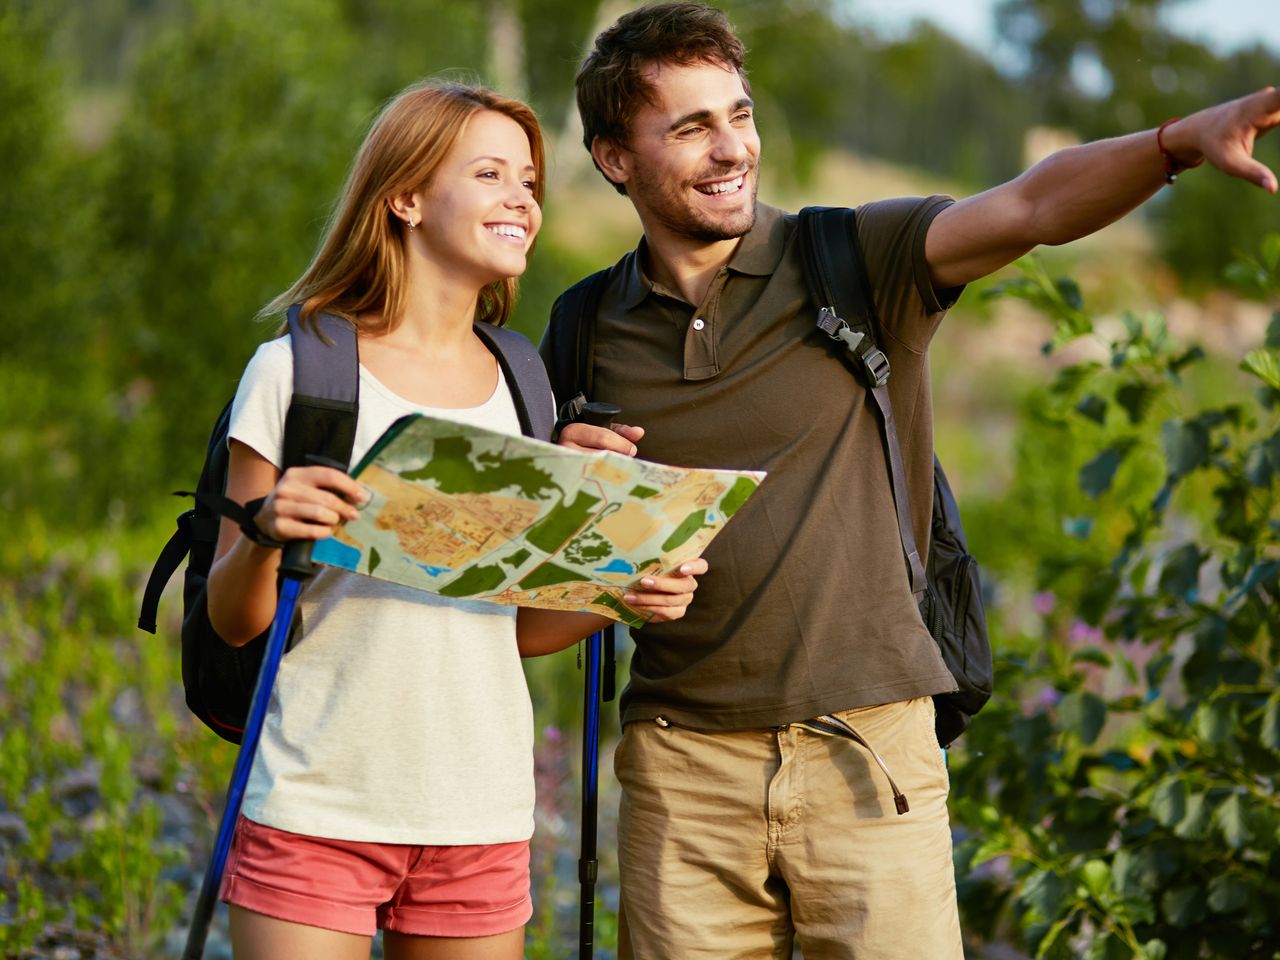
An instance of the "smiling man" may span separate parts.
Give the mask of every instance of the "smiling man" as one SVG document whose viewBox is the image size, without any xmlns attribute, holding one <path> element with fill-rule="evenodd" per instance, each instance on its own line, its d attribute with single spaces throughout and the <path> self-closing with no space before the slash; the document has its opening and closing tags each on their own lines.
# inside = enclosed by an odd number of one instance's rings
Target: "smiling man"
<svg viewBox="0 0 1280 960">
<path fill-rule="evenodd" d="M 633 453 L 642 436 L 645 458 L 680 465 L 765 469 L 770 476 L 705 554 L 710 566 L 685 619 L 636 631 L 630 679 L 621 701 L 624 732 L 614 760 L 619 783 L 620 956 L 652 960 L 695 958 L 789 958 L 797 938 L 807 960 L 959 960 L 962 956 L 947 813 L 947 773 L 935 736 L 932 696 L 956 687 L 919 615 L 904 562 L 879 415 L 865 388 L 815 328 L 798 247 L 797 217 L 756 202 L 761 150 L 742 45 L 721 13 L 695 2 L 635 9 L 599 35 L 576 80 L 585 141 L 599 171 L 634 204 L 645 232 L 636 249 L 598 277 L 591 399 L 619 403 L 631 427 L 565 426 L 561 442 Z M 964 285 L 1005 265 L 1040 243 L 1061 244 L 1098 230 L 1140 204 L 1181 171 L 1204 161 L 1275 193 L 1275 175 L 1251 157 L 1254 138 L 1280 122 L 1280 92 L 1271 88 L 1148 131 L 1061 151 L 1010 182 L 959 202 L 941 196 L 880 201 L 857 209 L 857 226 L 891 374 L 887 384 L 901 440 L 910 512 L 918 543 L 928 536 L 932 497 L 932 420 L 927 361 L 929 341 Z M 560 299 L 543 344 L 546 359 L 573 353 L 578 331 Z M 864 744 L 816 735 L 803 722 L 830 713 L 857 729 Z M 910 810 L 898 814 L 886 768 L 909 798 Z M 563 401 L 578 385 L 552 382 Z"/>
</svg>

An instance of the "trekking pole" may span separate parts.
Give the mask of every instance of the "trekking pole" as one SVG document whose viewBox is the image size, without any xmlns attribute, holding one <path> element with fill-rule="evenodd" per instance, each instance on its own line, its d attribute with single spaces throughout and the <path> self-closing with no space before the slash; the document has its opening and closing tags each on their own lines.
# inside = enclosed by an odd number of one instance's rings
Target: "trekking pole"
<svg viewBox="0 0 1280 960">
<path fill-rule="evenodd" d="M 579 960 L 592 960 L 594 944 L 594 899 L 598 869 L 597 846 L 598 768 L 601 703 L 601 665 L 605 633 L 609 632 L 609 646 L 612 651 L 612 626 L 592 634 L 588 639 L 584 671 L 582 766 L 581 839 L 579 866 L 580 897 Z M 621 410 L 617 405 L 600 402 L 592 402 L 584 405 L 576 420 L 596 426 L 608 427 Z"/>
<path fill-rule="evenodd" d="M 217 900 L 218 893 L 269 701 L 303 584 L 314 574 L 315 566 L 310 559 L 313 540 L 291 541 L 282 550 L 279 599 L 254 690 L 212 855 L 195 908 L 182 960 L 201 960 Z"/>
</svg>

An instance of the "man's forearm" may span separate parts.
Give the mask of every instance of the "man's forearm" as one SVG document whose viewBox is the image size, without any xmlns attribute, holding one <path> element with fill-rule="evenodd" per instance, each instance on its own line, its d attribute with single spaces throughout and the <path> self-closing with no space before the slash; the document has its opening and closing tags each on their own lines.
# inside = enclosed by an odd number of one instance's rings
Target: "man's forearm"
<svg viewBox="0 0 1280 960">
<path fill-rule="evenodd" d="M 930 227 L 925 250 L 933 281 L 939 288 L 957 286 L 989 274 L 1040 244 L 1058 245 L 1081 238 L 1117 220 L 1149 198 L 1165 183 L 1167 168 L 1185 169 L 1206 161 L 1226 173 L 1276 192 L 1276 175 L 1251 157 L 1255 138 L 1280 122 L 1280 92 L 1272 88 L 1198 112 L 1165 127 L 1158 141 L 1156 129 L 1058 151 L 1012 181 L 956 203 L 939 214 Z"/>
</svg>

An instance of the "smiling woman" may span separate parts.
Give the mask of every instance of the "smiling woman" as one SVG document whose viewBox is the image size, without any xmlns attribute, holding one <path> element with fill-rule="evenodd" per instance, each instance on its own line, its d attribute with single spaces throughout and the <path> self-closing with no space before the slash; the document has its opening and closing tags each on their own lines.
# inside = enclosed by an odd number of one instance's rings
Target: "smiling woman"
<svg viewBox="0 0 1280 960">
<path fill-rule="evenodd" d="M 523 954 L 523 926 L 530 916 L 529 841 L 533 825 L 532 711 L 516 641 L 534 636 L 547 650 L 565 646 L 606 623 L 593 615 L 515 609 L 438 596 L 324 566 L 310 582 L 272 696 L 223 881 L 237 960 L 285 956 L 368 957 L 371 935 L 382 928 L 388 960 L 424 957 L 513 960 Z M 541 222 L 544 147 L 536 117 L 526 105 L 478 88 L 426 83 L 392 99 L 363 143 L 319 251 L 302 277 L 264 309 L 272 314 L 296 303 L 313 333 L 321 313 L 355 327 L 360 365 L 353 460 L 359 460 L 389 425 L 406 414 L 430 414 L 515 435 L 522 433 L 515 399 L 479 325 L 504 323 Z M 209 620 L 225 642 L 240 647 L 264 631 L 275 615 L 279 541 L 324 539 L 355 513 L 367 494 L 343 469 L 285 464 L 285 422 L 293 387 L 293 355 L 288 335 L 260 346 L 246 370 L 230 412 L 227 497 L 259 508 L 241 528 L 224 520 L 208 585 Z M 692 590 L 691 578 L 661 578 L 636 601 L 660 620 L 682 616 Z"/>
</svg>

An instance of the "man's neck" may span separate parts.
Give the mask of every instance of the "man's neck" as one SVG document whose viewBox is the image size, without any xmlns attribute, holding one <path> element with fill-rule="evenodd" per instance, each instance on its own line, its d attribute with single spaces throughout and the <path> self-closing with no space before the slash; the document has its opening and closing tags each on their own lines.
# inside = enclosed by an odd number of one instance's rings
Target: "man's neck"
<svg viewBox="0 0 1280 960">
<path fill-rule="evenodd" d="M 674 235 L 660 228 L 652 230 L 646 227 L 645 235 L 649 262 L 645 265 L 651 279 L 677 293 L 696 307 L 701 303 L 718 271 L 729 261 L 741 240 L 737 238 L 719 241 L 707 241 Z"/>
</svg>

